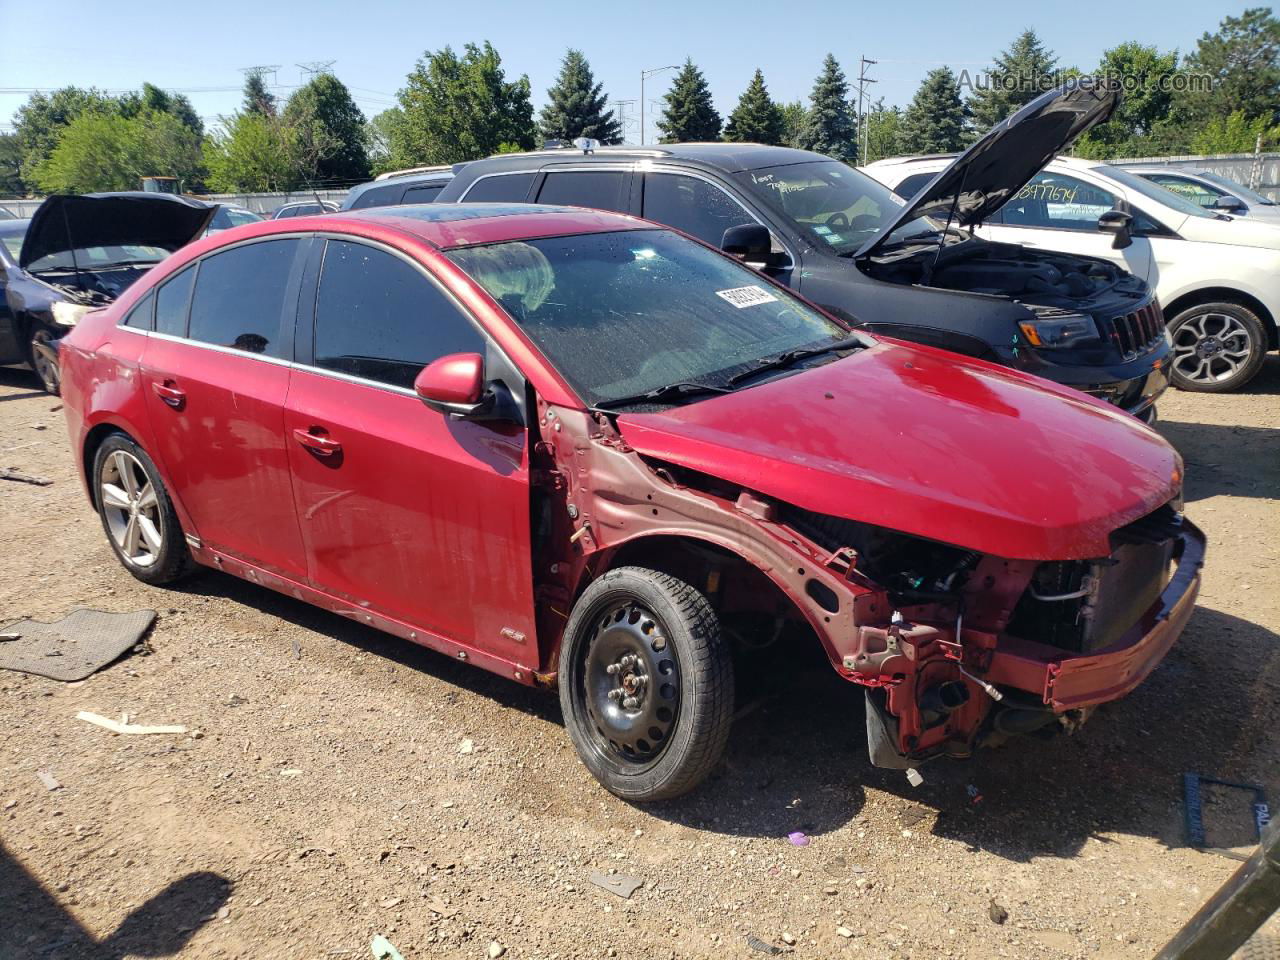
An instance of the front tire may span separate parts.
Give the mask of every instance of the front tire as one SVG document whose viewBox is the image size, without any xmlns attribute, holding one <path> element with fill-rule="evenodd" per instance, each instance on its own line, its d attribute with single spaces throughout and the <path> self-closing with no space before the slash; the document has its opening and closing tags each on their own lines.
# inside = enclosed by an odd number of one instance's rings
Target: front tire
<svg viewBox="0 0 1280 960">
<path fill-rule="evenodd" d="M 27 361 L 36 374 L 44 390 L 51 395 L 56 396 L 60 395 L 60 372 L 57 363 L 49 359 L 37 348 L 37 344 L 47 344 L 56 339 L 56 334 L 42 324 L 34 323 L 27 337 Z"/>
<path fill-rule="evenodd" d="M 1168 327 L 1173 344 L 1173 359 L 1170 367 L 1171 383 L 1179 389 L 1196 392 L 1229 392 L 1243 387 L 1262 369 L 1268 345 L 1267 331 L 1259 317 L 1243 306 L 1225 301 L 1193 306 L 1175 316 Z"/>
<path fill-rule="evenodd" d="M 732 719 L 734 690 L 732 662 L 715 613 L 704 595 L 680 579 L 642 567 L 622 567 L 604 574 L 586 589 L 573 608 L 565 632 L 560 661 L 559 693 L 567 731 L 583 763 L 607 790 L 628 801 L 645 802 L 674 798 L 691 790 L 709 775 L 724 752 Z"/>
<path fill-rule="evenodd" d="M 92 474 L 95 499 L 107 539 L 123 566 L 138 580 L 153 585 L 163 585 L 177 580 L 191 570 L 191 556 L 174 507 L 153 462 L 141 447 L 123 434 L 113 434 L 101 444 L 95 454 Z"/>
</svg>

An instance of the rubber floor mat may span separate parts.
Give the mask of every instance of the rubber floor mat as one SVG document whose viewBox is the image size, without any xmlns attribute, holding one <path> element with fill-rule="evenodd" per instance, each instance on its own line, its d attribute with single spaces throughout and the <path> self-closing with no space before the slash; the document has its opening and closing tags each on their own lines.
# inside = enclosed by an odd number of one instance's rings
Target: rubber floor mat
<svg viewBox="0 0 1280 960">
<path fill-rule="evenodd" d="M 0 668 L 33 674 L 61 681 L 82 680 L 111 663 L 139 643 L 156 618 L 155 610 L 145 610 L 128 613 L 111 613 L 82 608 L 53 623 L 44 623 L 30 619 L 14 622 L 0 628 L 0 636 L 17 633 L 18 639 L 0 640 Z"/>
</svg>

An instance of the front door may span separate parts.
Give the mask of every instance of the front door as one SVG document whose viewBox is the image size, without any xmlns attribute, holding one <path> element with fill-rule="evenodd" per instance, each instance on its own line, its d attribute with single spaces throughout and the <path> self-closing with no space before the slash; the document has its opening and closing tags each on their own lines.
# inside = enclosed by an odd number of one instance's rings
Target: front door
<svg viewBox="0 0 1280 960">
<path fill-rule="evenodd" d="M 518 663 L 535 663 L 527 431 L 521 424 L 462 421 L 425 407 L 411 388 L 417 373 L 432 360 L 451 353 L 487 353 L 493 349 L 477 326 L 419 265 L 391 251 L 353 240 L 329 239 L 320 268 L 313 330 L 299 324 L 298 355 L 284 420 L 296 500 L 313 585 L 352 604 Z"/>
</svg>

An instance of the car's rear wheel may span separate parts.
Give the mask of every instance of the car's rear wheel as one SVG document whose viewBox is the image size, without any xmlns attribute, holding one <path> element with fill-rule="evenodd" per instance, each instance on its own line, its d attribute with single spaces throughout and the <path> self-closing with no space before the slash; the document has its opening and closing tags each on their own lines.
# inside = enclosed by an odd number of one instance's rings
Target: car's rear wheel
<svg viewBox="0 0 1280 960">
<path fill-rule="evenodd" d="M 176 512 L 154 464 L 141 447 L 121 433 L 107 438 L 99 447 L 94 457 L 93 476 L 95 496 L 103 526 L 114 552 L 128 571 L 139 580 L 154 585 L 165 584 L 178 579 L 190 570 L 191 558 Z"/>
<path fill-rule="evenodd" d="M 609 791 L 629 801 L 651 801 L 674 798 L 692 789 L 710 773 L 723 753 L 731 724 L 734 692 L 732 662 L 715 613 L 704 595 L 680 579 L 641 567 L 622 567 L 605 574 L 587 588 L 574 607 L 567 624 L 560 662 L 559 692 L 567 730 L 582 761 Z"/>
<path fill-rule="evenodd" d="M 40 345 L 47 345 L 57 338 L 51 330 L 41 324 L 34 324 L 29 332 L 27 345 L 28 363 L 35 372 L 46 392 L 57 397 L 60 392 L 60 375 L 58 364 L 40 349 Z"/>
<path fill-rule="evenodd" d="M 1193 306 L 1179 313 L 1168 325 L 1173 345 L 1173 358 L 1170 368 L 1171 381 L 1178 389 L 1200 392 L 1226 392 L 1238 389 L 1250 381 L 1261 369 L 1267 349 L 1267 335 L 1263 323 L 1252 311 L 1235 303 L 1218 302 Z"/>
</svg>

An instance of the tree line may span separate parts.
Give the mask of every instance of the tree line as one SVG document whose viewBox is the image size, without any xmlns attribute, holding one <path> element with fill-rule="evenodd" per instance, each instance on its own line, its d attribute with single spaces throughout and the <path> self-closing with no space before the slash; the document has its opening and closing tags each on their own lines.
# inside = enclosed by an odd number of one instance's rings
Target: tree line
<svg viewBox="0 0 1280 960">
<path fill-rule="evenodd" d="M 486 42 L 426 52 L 407 76 L 395 106 L 367 119 L 344 84 L 330 73 L 319 73 L 281 103 L 257 74 L 247 77 L 241 108 L 208 133 L 187 99 L 145 83 L 141 91 L 118 97 L 72 87 L 33 96 L 16 114 L 14 134 L 0 135 L 0 193 L 63 192 L 136 188 L 142 175 L 175 175 L 190 188 L 219 192 L 284 190 L 353 184 L 384 170 L 463 161 L 586 136 L 608 145 L 622 142 L 623 129 L 583 52 L 568 49 L 542 109 L 535 117 L 529 77 L 508 78 L 497 50 Z M 676 72 L 657 122 L 662 142 L 723 141 L 775 144 L 811 150 L 854 164 L 893 155 L 956 152 L 1049 87 L 1086 72 L 1062 65 L 1033 30 L 1027 29 L 976 78 L 942 66 L 927 73 L 906 109 L 874 101 L 859 119 L 849 82 L 834 54 L 825 56 L 807 101 L 775 102 L 762 71 L 758 68 L 727 118 L 717 112 L 705 76 L 690 57 Z M 1193 153 L 1232 153 L 1280 147 L 1280 23 L 1269 8 L 1251 8 L 1204 34 L 1187 56 L 1130 40 L 1106 51 L 1090 75 L 1125 78 L 1127 92 L 1115 116 L 1080 139 L 1075 152 L 1096 159 Z M 1172 80 L 1191 74 L 1208 77 L 1211 87 L 1182 89 Z"/>
</svg>

